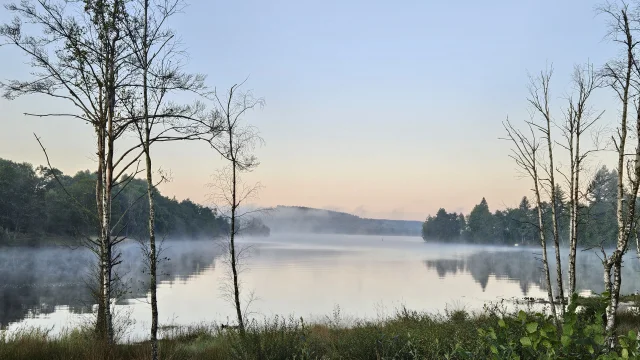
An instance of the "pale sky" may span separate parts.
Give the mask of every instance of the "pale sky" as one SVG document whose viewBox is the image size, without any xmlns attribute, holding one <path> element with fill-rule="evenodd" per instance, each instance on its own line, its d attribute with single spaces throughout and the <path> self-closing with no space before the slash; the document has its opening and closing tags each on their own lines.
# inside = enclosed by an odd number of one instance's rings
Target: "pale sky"
<svg viewBox="0 0 640 360">
<path fill-rule="evenodd" d="M 558 105 L 569 88 L 569 76 L 574 64 L 590 61 L 599 66 L 616 54 L 616 48 L 605 38 L 605 17 L 596 16 L 595 8 L 601 1 L 572 0 L 412 1 L 338 0 L 317 1 L 273 0 L 204 1 L 192 0 L 185 13 L 175 18 L 174 24 L 190 54 L 189 70 L 208 74 L 208 85 L 224 89 L 250 76 L 246 87 L 266 100 L 266 107 L 251 114 L 246 120 L 259 128 L 266 144 L 255 151 L 262 164 L 247 180 L 261 182 L 264 187 L 255 203 L 263 206 L 296 205 L 340 210 L 368 217 L 421 220 L 441 208 L 468 213 L 485 196 L 492 210 L 517 205 L 522 195 L 530 195 L 528 180 L 519 178 L 508 153 L 501 123 L 508 115 L 515 123 L 528 119 L 527 94 L 528 72 L 536 73 L 552 62 L 556 71 L 552 85 L 554 102 Z M 12 101 L 0 99 L 0 158 L 42 164 L 46 162 L 32 134 L 37 133 L 47 147 L 54 165 L 70 175 L 82 169 L 95 169 L 93 129 L 73 119 L 35 119 L 21 114 L 26 111 L 61 111 L 69 105 L 40 97 L 28 97 Z M 206 203 L 210 176 L 223 163 L 204 143 L 171 143 L 155 148 L 155 164 L 173 173 L 173 181 L 160 187 L 164 195 Z M 25 58 L 17 50 L 0 47 L 0 80 L 29 77 Z M 606 111 L 604 122 L 613 122 L 617 115 L 612 93 L 604 89 L 597 96 L 596 108 Z M 6 10 L 0 10 L 0 22 L 9 20 Z M 592 160 L 592 167 L 606 162 L 605 158 Z"/>
</svg>

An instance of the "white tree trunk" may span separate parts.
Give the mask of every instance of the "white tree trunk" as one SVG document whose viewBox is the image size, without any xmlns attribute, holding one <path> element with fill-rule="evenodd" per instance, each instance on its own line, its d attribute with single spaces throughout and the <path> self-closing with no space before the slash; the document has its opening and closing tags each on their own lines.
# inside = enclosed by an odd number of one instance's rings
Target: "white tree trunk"
<svg viewBox="0 0 640 360">
<path fill-rule="evenodd" d="M 146 156 L 148 196 L 149 210 L 149 217 L 148 221 L 150 250 L 149 255 L 150 282 L 149 287 L 150 291 L 152 319 L 151 329 L 152 360 L 158 360 L 158 341 L 157 337 L 158 327 L 158 314 L 157 291 L 157 255 L 155 229 L 155 204 L 154 197 L 153 180 L 151 168 L 151 160 L 148 141 L 147 144 Z"/>
<path fill-rule="evenodd" d="M 580 170 L 579 149 L 580 144 L 579 140 L 580 134 L 579 123 L 577 123 L 575 131 L 575 150 L 573 146 L 573 133 L 570 138 L 571 143 L 569 147 L 570 148 L 571 164 L 570 169 L 571 173 L 570 184 L 571 198 L 570 221 L 569 237 L 570 239 L 569 243 L 570 247 L 569 252 L 569 267 L 568 271 L 569 277 L 569 299 L 571 299 L 573 294 L 576 293 L 576 259 L 577 251 L 578 229 L 579 191 L 579 174 Z"/>
<path fill-rule="evenodd" d="M 111 212 L 113 165 L 113 143 L 107 139 L 107 162 L 105 168 L 103 181 L 104 183 L 102 197 L 101 240 L 101 253 L 102 257 L 101 261 L 102 281 L 102 296 L 106 335 L 109 342 L 113 341 L 114 335 L 111 308 L 112 288 L 112 249 L 111 226 Z"/>
<path fill-rule="evenodd" d="M 533 172 L 535 177 L 534 182 L 535 183 L 534 190 L 536 199 L 538 218 L 538 223 L 539 235 L 542 251 L 542 259 L 548 298 L 553 318 L 557 321 L 557 314 L 554 299 L 550 273 L 548 262 L 546 239 L 545 233 L 545 229 L 543 221 L 542 204 L 537 176 L 537 172 L 534 168 Z"/>
<path fill-rule="evenodd" d="M 546 122 L 547 126 L 546 132 L 548 149 L 549 165 L 549 177 L 551 197 L 552 222 L 556 264 L 557 294 L 560 298 L 560 314 L 562 318 L 564 317 L 565 303 L 564 296 L 563 283 L 562 268 L 560 252 L 559 236 L 556 205 L 557 207 L 556 186 L 554 175 L 555 171 L 553 157 L 553 152 L 551 134 L 551 124 L 550 117 L 547 110 Z"/>
</svg>

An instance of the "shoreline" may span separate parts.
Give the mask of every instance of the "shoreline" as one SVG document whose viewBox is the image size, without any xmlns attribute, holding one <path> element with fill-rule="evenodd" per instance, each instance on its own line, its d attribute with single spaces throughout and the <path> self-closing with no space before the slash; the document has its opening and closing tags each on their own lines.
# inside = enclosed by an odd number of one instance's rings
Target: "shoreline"
<svg viewBox="0 0 640 360">
<path fill-rule="evenodd" d="M 496 332 L 502 336 L 514 336 L 518 339 L 529 330 L 533 322 L 540 323 L 540 328 L 550 326 L 548 319 L 534 312 L 516 311 L 506 311 L 495 304 L 478 313 L 456 310 L 435 314 L 399 309 L 396 314 L 385 319 L 374 321 L 357 320 L 348 326 L 341 325 L 338 320 L 327 317 L 324 323 L 307 323 L 303 318 L 274 316 L 263 323 L 249 322 L 244 335 L 240 330 L 224 328 L 217 324 L 196 324 L 189 326 L 161 326 L 160 353 L 162 359 L 336 359 L 340 358 L 355 359 L 412 359 L 416 358 L 437 359 L 443 358 L 458 359 L 491 358 L 494 352 L 491 336 L 487 337 L 482 334 Z M 91 329 L 86 327 L 69 330 L 60 337 L 51 337 L 45 329 L 30 328 L 14 334 L 0 333 L 0 358 L 23 359 L 140 359 L 147 358 L 150 351 L 149 340 L 107 345 L 96 339 Z M 583 336 L 578 330 L 585 326 L 593 328 L 593 321 L 597 321 L 598 309 L 589 306 L 589 311 L 577 313 L 576 342 Z M 618 334 L 623 334 L 637 326 L 640 314 L 634 312 L 619 315 Z M 526 354 L 530 349 L 516 341 L 514 351 Z"/>
</svg>

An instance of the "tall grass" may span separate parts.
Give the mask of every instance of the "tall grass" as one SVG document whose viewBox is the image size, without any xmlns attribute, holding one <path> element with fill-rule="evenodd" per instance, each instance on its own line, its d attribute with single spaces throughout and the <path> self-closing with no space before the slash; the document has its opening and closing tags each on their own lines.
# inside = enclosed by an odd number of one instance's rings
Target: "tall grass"
<svg viewBox="0 0 640 360">
<path fill-rule="evenodd" d="M 499 319 L 505 316 L 514 316 L 495 307 L 476 314 L 469 314 L 463 308 L 435 315 L 400 309 L 391 317 L 375 321 L 353 321 L 345 328 L 336 317 L 320 323 L 308 324 L 301 318 L 287 317 L 276 317 L 260 322 L 249 322 L 244 337 L 236 331 L 205 324 L 188 327 L 163 327 L 160 354 L 162 359 L 181 360 L 194 359 L 346 359 L 482 359 L 490 357 L 491 349 L 478 333 L 478 329 L 498 326 Z M 47 330 L 31 329 L 8 335 L 0 335 L 0 359 L 32 360 L 79 359 L 99 360 L 124 359 L 150 359 L 150 346 L 147 342 L 120 344 L 111 346 L 95 341 L 90 331 L 74 330 L 53 338 Z M 630 321 L 637 321 L 637 316 L 623 315 Z"/>
<path fill-rule="evenodd" d="M 163 329 L 163 339 L 160 343 L 160 352 L 163 359 L 367 359 L 416 359 L 428 358 L 441 359 L 452 353 L 456 346 L 478 347 L 477 328 L 494 322 L 489 316 L 471 316 L 462 310 L 443 315 L 430 315 L 403 309 L 390 319 L 378 321 L 353 321 L 349 328 L 342 327 L 336 317 L 319 324 L 306 324 L 302 318 L 284 317 L 277 316 L 259 323 L 255 321 L 248 323 L 246 334 L 242 337 L 236 330 L 222 330 L 216 326 L 169 327 Z M 0 359 L 33 360 L 48 359 L 148 359 L 150 354 L 150 347 L 147 343 L 121 344 L 110 346 L 95 341 L 90 331 L 74 330 L 55 337 L 50 335 L 48 331 L 40 329 L 30 329 L 0 337 Z"/>
</svg>

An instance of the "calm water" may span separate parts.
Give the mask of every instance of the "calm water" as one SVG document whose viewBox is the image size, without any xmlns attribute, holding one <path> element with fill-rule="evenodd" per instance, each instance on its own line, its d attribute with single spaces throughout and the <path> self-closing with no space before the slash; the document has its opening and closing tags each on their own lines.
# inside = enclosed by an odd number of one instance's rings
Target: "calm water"
<svg viewBox="0 0 640 360">
<path fill-rule="evenodd" d="M 401 305 L 413 310 L 440 312 L 447 308 L 477 309 L 489 302 L 526 296 L 545 297 L 538 248 L 427 244 L 419 238 L 399 237 L 316 235 L 273 235 L 265 239 L 241 239 L 241 245 L 248 248 L 241 277 L 244 294 L 254 293 L 255 299 L 249 308 L 253 318 L 262 319 L 280 315 L 302 317 L 312 320 L 320 320 L 338 310 L 345 320 L 356 318 L 379 318 L 393 314 Z M 0 323 L 11 331 L 26 326 L 52 327 L 54 332 L 86 322 L 93 307 L 87 284 L 94 262 L 94 256 L 86 250 L 72 250 L 65 248 L 45 249 L 1 249 L 0 254 Z M 233 322 L 233 307 L 224 296 L 228 273 L 220 247 L 212 242 L 174 242 L 166 242 L 163 255 L 169 259 L 161 264 L 162 280 L 158 289 L 160 325 L 184 325 L 207 322 Z M 127 336 L 133 338 L 144 336 L 149 326 L 149 308 L 144 287 L 146 278 L 137 243 L 121 246 L 123 262 L 118 271 L 126 287 L 116 307 L 117 317 L 129 320 Z M 581 252 L 577 261 L 578 286 L 581 291 L 602 292 L 602 272 L 600 262 L 594 253 Z M 623 294 L 635 292 L 640 286 L 640 263 L 630 256 L 624 270 Z"/>
</svg>

